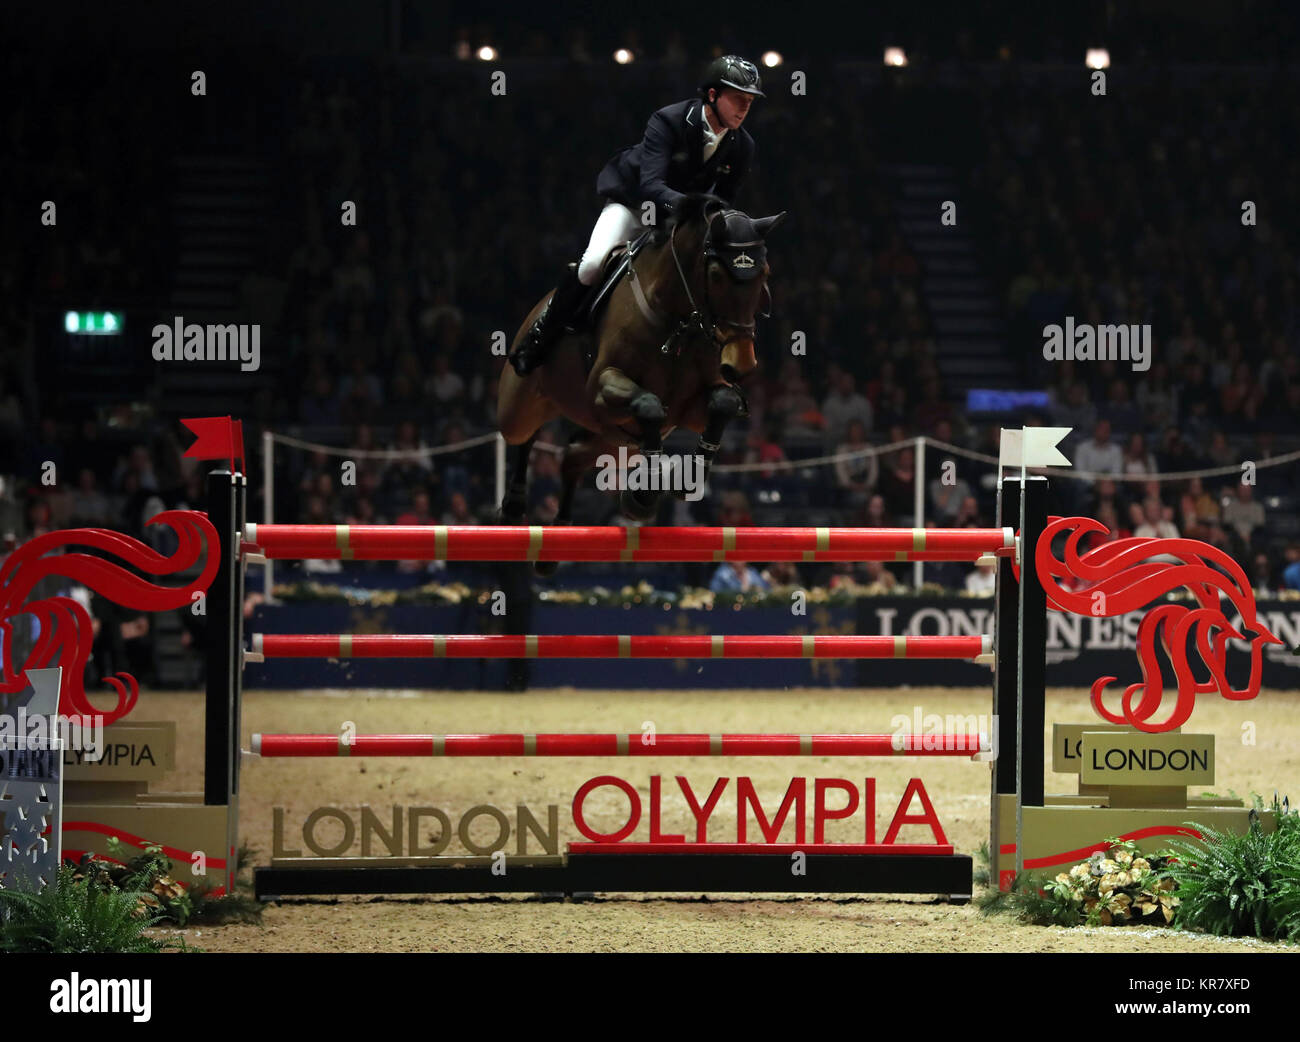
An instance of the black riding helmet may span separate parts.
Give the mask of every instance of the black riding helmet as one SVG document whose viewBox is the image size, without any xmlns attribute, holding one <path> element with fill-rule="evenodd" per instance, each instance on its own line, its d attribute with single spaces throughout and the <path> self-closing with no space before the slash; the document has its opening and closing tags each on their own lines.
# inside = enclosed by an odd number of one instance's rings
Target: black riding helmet
<svg viewBox="0 0 1300 1042">
<path fill-rule="evenodd" d="M 729 55 L 714 59 L 707 68 L 700 89 L 701 96 L 707 100 L 709 88 L 715 88 L 720 92 L 725 86 L 762 98 L 766 96 L 761 89 L 761 81 L 757 67 L 753 63 L 734 55 Z"/>
</svg>

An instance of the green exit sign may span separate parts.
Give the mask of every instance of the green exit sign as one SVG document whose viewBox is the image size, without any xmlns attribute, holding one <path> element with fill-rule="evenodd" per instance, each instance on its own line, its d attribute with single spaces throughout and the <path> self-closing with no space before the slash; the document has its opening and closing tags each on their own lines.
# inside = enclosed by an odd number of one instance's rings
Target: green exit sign
<svg viewBox="0 0 1300 1042">
<path fill-rule="evenodd" d="M 123 314 L 119 312 L 105 311 L 67 311 L 65 315 L 64 323 L 66 332 L 74 334 L 107 335 L 119 335 L 123 329 Z"/>
</svg>

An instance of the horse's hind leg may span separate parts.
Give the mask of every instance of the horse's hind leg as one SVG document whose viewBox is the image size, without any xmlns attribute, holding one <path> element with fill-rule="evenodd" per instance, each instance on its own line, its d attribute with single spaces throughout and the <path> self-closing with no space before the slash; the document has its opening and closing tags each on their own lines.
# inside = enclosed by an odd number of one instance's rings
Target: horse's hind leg
<svg viewBox="0 0 1300 1042">
<path fill-rule="evenodd" d="M 500 520 L 506 524 L 518 524 L 526 521 L 527 509 L 527 491 L 528 471 L 531 449 L 537 436 L 536 431 L 530 438 L 510 450 L 513 454 L 507 487 L 500 508 Z"/>
<path fill-rule="evenodd" d="M 609 447 L 600 436 L 581 428 L 573 434 L 563 453 L 561 463 L 562 491 L 559 507 L 553 523 L 557 525 L 568 525 L 572 523 L 572 511 L 576 491 L 584 475 L 591 467 L 603 451 L 608 451 Z M 548 577 L 556 572 L 558 561 L 539 561 L 533 566 L 537 576 Z"/>
<path fill-rule="evenodd" d="M 572 524 L 572 512 L 575 495 L 584 475 L 604 452 L 609 451 L 609 445 L 598 435 L 586 430 L 579 430 L 573 435 L 562 456 L 561 469 L 563 488 L 556 524 Z"/>
</svg>

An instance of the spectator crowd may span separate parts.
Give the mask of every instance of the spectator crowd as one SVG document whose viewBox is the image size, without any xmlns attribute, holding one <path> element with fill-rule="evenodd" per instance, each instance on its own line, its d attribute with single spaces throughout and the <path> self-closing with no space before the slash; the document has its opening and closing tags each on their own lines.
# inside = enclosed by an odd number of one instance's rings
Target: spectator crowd
<svg viewBox="0 0 1300 1042">
<path fill-rule="evenodd" d="M 925 493 L 925 522 L 949 528 L 992 524 L 989 466 L 999 426 L 1038 422 L 1075 428 L 1066 450 L 1085 479 L 1058 481 L 1059 506 L 1101 519 L 1114 535 L 1190 536 L 1218 545 L 1245 563 L 1260 589 L 1300 588 L 1294 463 L 1273 464 L 1297 447 L 1300 386 L 1295 240 L 1285 216 L 1295 212 L 1300 160 L 1290 151 L 1298 100 L 1295 80 L 1267 73 L 1179 90 L 1158 76 L 1135 83 L 1122 106 L 1091 104 L 1073 87 L 1029 82 L 1010 66 L 1002 76 L 914 97 L 839 71 L 814 106 L 775 90 L 751 118 L 759 160 L 738 202 L 752 213 L 793 212 L 771 243 L 774 318 L 760 328 L 761 371 L 746 389 L 750 415 L 729 433 L 709 497 L 695 505 L 666 502 L 663 522 L 914 525 L 918 482 Z M 579 255 L 599 207 L 594 178 L 612 150 L 636 140 L 650 111 L 687 95 L 692 80 L 681 55 L 609 87 L 610 68 L 581 60 L 520 72 L 517 89 L 492 99 L 472 66 L 442 63 L 417 71 L 365 59 L 307 61 L 260 85 L 266 113 L 246 140 L 221 130 L 264 164 L 270 191 L 242 305 L 261 322 L 271 388 L 217 410 L 246 417 L 250 448 L 261 430 L 294 431 L 325 449 L 277 451 L 275 518 L 288 521 L 422 524 L 488 521 L 496 508 L 492 446 L 462 444 L 494 430 L 500 351 L 561 264 Z M 67 149 L 64 132 L 83 125 L 100 145 L 104 126 L 140 126 L 138 71 L 121 64 L 108 91 L 89 100 L 44 77 L 60 106 L 48 125 L 16 92 L 2 165 L 24 191 L 68 194 L 69 234 L 42 238 L 31 228 L 1 246 L 0 446 L 6 451 L 5 532 L 20 540 L 51 527 L 104 524 L 136 535 L 159 508 L 197 505 L 202 472 L 181 454 L 173 414 L 138 410 L 106 393 L 103 408 L 70 408 L 38 365 L 52 315 L 75 302 L 165 298 L 176 235 L 166 222 L 158 136 L 133 135 L 114 177 Z M 885 161 L 890 145 L 861 114 L 901 105 L 918 122 L 949 102 L 970 119 L 970 134 L 953 148 L 980 253 L 992 276 L 1023 385 L 1047 392 L 1047 407 L 1022 415 L 973 416 L 945 379 L 923 261 L 910 245 L 895 204 L 906 187 Z M 1069 316 L 1081 323 L 1151 325 L 1152 363 L 1045 361 L 1042 329 Z M 529 508 L 539 521 L 555 515 L 561 489 L 556 455 L 535 452 Z M 829 583 L 898 584 L 910 573 L 872 566 L 813 575 Z M 585 522 L 613 521 L 615 498 L 586 491 L 577 510 Z M 746 565 L 714 576 L 717 588 L 751 589 L 771 579 Z M 953 589 L 987 590 L 986 574 L 939 568 L 931 574 Z M 164 125 L 183 117 L 153 99 L 149 118 Z M 189 127 L 183 140 L 197 149 L 213 126 Z M 931 438 L 921 474 L 911 438 Z M 342 200 L 356 204 L 357 224 L 339 221 Z M 1252 201 L 1258 223 L 1242 223 L 1243 200 Z M 567 433 L 557 424 L 543 440 L 563 445 Z"/>
</svg>

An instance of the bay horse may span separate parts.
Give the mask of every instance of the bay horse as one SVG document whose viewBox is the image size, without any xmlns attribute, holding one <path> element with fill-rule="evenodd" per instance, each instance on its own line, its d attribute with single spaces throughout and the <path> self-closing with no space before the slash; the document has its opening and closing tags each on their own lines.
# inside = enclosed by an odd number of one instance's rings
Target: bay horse
<svg viewBox="0 0 1300 1042">
<path fill-rule="evenodd" d="M 744 399 L 737 386 L 756 367 L 755 340 L 756 316 L 769 300 L 765 237 L 785 218 L 785 212 L 756 220 L 710 196 L 687 196 L 671 225 L 640 244 L 592 328 L 576 333 L 566 329 L 541 366 L 522 378 L 508 365 L 500 377 L 497 416 L 499 429 L 514 453 L 500 517 L 507 524 L 525 520 L 529 454 L 540 427 L 562 415 L 579 427 L 564 452 L 561 465 L 563 492 L 555 524 L 570 524 L 574 493 L 584 473 L 604 454 L 617 452 L 619 446 L 640 450 L 655 464 L 666 435 L 679 426 L 697 432 L 706 475 L 727 424 L 744 411 Z M 644 521 L 656 514 L 660 492 L 623 490 L 619 501 L 625 516 Z M 549 293 L 530 312 L 513 339 L 516 345 L 549 299 Z"/>
</svg>

